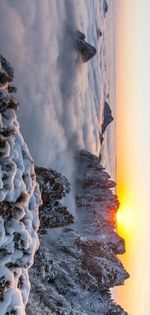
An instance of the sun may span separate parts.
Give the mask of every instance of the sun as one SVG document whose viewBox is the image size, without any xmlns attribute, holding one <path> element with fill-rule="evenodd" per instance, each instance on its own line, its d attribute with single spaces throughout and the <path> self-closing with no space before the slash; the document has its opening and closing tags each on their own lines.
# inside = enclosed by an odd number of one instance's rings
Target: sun
<svg viewBox="0 0 150 315">
<path fill-rule="evenodd" d="M 119 209 L 116 215 L 117 229 L 118 232 L 123 236 L 123 235 L 128 233 L 132 228 L 133 224 L 133 208 L 126 204 L 122 204 Z"/>
</svg>

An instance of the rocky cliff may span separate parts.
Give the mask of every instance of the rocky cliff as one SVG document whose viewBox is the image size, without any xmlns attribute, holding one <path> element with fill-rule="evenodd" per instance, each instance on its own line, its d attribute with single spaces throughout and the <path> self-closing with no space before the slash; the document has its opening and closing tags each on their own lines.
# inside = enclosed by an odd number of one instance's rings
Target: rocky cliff
<svg viewBox="0 0 150 315">
<path fill-rule="evenodd" d="M 77 31 L 75 35 L 75 47 L 76 49 L 80 54 L 82 58 L 83 62 L 87 62 L 95 56 L 97 51 L 96 52 L 96 48 L 87 42 L 85 40 L 86 37 L 85 34 L 79 31 Z"/>
<path fill-rule="evenodd" d="M 103 0 L 103 11 L 105 17 L 109 8 L 106 0 Z"/>
<path fill-rule="evenodd" d="M 38 213 L 38 209 L 41 199 L 38 185 L 35 177 L 34 164 L 27 147 L 20 132 L 19 125 L 15 111 L 20 107 L 12 94 L 16 89 L 10 85 L 14 75 L 14 71 L 6 59 L 0 56 L 0 315 L 7 315 L 12 314 L 21 315 L 25 314 L 25 307 L 28 299 L 30 288 L 30 284 L 28 276 L 28 268 L 32 265 L 35 253 L 39 244 L 37 232 L 39 224 Z"/>
<path fill-rule="evenodd" d="M 103 112 L 103 120 L 101 128 L 100 137 L 100 142 L 102 146 L 104 139 L 104 134 L 106 130 L 109 125 L 114 119 L 112 115 L 112 111 L 108 103 L 105 101 Z"/>
<path fill-rule="evenodd" d="M 39 214 L 40 222 L 40 228 L 39 233 L 44 234 L 47 229 L 50 228 L 58 227 L 62 227 L 66 225 L 74 223 L 75 219 L 66 206 L 65 206 L 59 201 L 63 198 L 70 192 L 71 188 L 71 187 L 66 177 L 62 175 L 56 171 L 51 169 L 47 169 L 42 167 L 36 167 L 36 174 L 37 180 L 39 184 L 43 202 L 40 208 Z"/>
<path fill-rule="evenodd" d="M 119 203 L 117 197 L 111 190 L 116 186 L 107 173 L 100 164 L 99 158 L 84 150 L 75 153 L 76 175 L 76 222 L 64 228 L 55 228 L 60 225 L 60 221 L 51 217 L 51 212 L 47 208 L 45 227 L 40 235 L 40 247 L 36 256 L 35 263 L 30 271 L 30 277 L 32 284 L 32 288 L 27 309 L 27 315 L 53 314 L 74 315 L 114 315 L 112 314 L 124 315 L 128 314 L 122 308 L 114 303 L 111 298 L 110 289 L 118 285 L 122 285 L 129 275 L 117 257 L 117 254 L 124 253 L 125 249 L 124 240 L 118 236 L 115 230 L 115 218 Z M 49 181 L 49 186 L 46 199 L 55 199 L 55 191 L 58 197 L 62 196 L 62 191 L 69 192 L 68 183 L 64 177 L 59 176 L 59 185 L 54 186 L 58 180 L 57 173 L 54 172 L 53 183 Z M 37 177 L 42 191 L 44 191 L 47 180 L 47 174 L 53 170 L 41 172 L 41 170 L 37 169 L 38 176 Z M 45 211 L 45 201 L 41 207 L 40 212 Z M 65 222 L 72 223 L 68 215 Z M 58 190 L 53 188 L 57 186 Z"/>
</svg>

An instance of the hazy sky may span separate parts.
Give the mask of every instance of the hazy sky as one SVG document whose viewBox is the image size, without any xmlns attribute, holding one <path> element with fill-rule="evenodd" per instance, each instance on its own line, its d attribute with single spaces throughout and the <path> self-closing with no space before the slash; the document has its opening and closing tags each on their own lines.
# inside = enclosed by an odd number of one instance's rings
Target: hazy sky
<svg viewBox="0 0 150 315">
<path fill-rule="evenodd" d="M 117 79 L 116 86 L 117 108 L 117 169 L 118 191 L 119 197 L 121 201 L 122 214 L 119 230 L 126 239 L 128 252 L 123 260 L 131 276 L 124 287 L 118 290 L 118 300 L 131 315 L 148 315 L 150 308 L 150 183 L 150 131 L 150 38 L 149 34 L 150 20 L 150 0 L 116 0 L 116 9 L 117 13 L 116 22 L 116 73 Z"/>
</svg>

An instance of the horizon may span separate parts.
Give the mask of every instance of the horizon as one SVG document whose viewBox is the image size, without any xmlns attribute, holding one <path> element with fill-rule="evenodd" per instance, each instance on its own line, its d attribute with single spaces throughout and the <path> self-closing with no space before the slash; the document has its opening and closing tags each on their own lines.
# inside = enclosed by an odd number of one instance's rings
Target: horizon
<svg viewBox="0 0 150 315">
<path fill-rule="evenodd" d="M 147 243 L 149 236 L 149 222 L 150 216 L 148 207 L 149 201 L 149 171 L 150 145 L 148 139 L 148 126 L 150 114 L 149 99 L 149 91 L 150 81 L 149 77 L 150 67 L 149 57 L 150 55 L 150 42 L 148 33 L 148 26 L 150 15 L 150 2 L 147 0 L 142 1 L 140 0 L 124 1 L 116 0 L 116 6 L 117 10 L 116 23 L 116 87 L 117 109 L 117 191 L 121 204 L 121 213 L 118 224 L 118 232 L 125 238 L 127 250 L 125 255 L 121 259 L 130 275 L 130 279 L 126 281 L 124 286 L 117 289 L 117 300 L 131 315 L 147 315 L 150 307 L 150 301 L 149 297 L 150 291 L 150 271 L 149 269 L 150 247 Z M 128 212 L 129 225 L 125 227 Z M 123 209 L 124 203 L 126 207 Z"/>
<path fill-rule="evenodd" d="M 1 165 L 1 225 L 0 229 L 1 241 L 1 310 L 3 314 L 16 311 L 25 314 L 26 303 L 30 297 L 28 306 L 32 314 L 44 314 L 58 311 L 66 314 L 83 312 L 88 315 L 95 314 L 113 314 L 148 315 L 150 307 L 150 273 L 149 262 L 150 258 L 149 225 L 150 217 L 149 204 L 150 150 L 149 131 L 150 109 L 150 41 L 149 36 L 150 0 L 54 0 L 38 1 L 1 0 L 0 9 L 0 40 L 1 44 L 0 65 Z M 27 278 L 29 265 L 25 262 L 28 254 L 28 264 L 34 256 L 39 242 L 40 248 L 30 273 L 31 295 L 29 295 L 30 284 L 25 281 L 22 285 L 21 273 L 25 271 Z M 123 255 L 117 254 L 124 252 L 124 239 L 127 252 Z M 21 209 L 22 214 L 17 214 L 13 209 Z M 31 241 L 38 244 L 34 247 L 30 248 Z M 18 114 L 14 112 L 20 104 L 20 110 Z M 42 167 L 42 175 L 37 171 Z M 28 234 L 28 243 L 24 240 Z M 39 220 L 41 225 L 38 233 Z M 57 270 L 55 278 L 55 265 Z"/>
</svg>

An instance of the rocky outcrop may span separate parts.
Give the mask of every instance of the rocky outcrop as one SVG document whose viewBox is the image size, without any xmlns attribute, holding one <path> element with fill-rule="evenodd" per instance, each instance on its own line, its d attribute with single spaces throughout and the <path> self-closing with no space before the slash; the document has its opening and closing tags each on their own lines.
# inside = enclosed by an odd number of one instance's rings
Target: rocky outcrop
<svg viewBox="0 0 150 315">
<path fill-rule="evenodd" d="M 21 315 L 25 314 L 25 307 L 29 296 L 30 286 L 28 275 L 28 269 L 33 263 L 34 256 L 39 244 L 37 232 L 39 226 L 38 209 L 41 202 L 41 198 L 38 185 L 35 177 L 34 164 L 27 147 L 20 132 L 19 125 L 15 111 L 19 108 L 19 104 L 9 92 L 9 83 L 13 80 L 14 72 L 7 60 L 0 55 L 0 315 L 7 315 L 12 314 Z"/>
<path fill-rule="evenodd" d="M 45 233 L 47 228 L 53 228 L 60 227 L 74 223 L 75 219 L 66 206 L 65 206 L 59 201 L 63 198 L 70 192 L 71 188 L 69 183 L 65 176 L 63 176 L 59 173 L 51 169 L 47 169 L 42 167 L 36 167 L 35 172 L 36 170 L 36 175 L 38 183 L 39 183 L 40 189 L 42 195 L 42 199 L 43 203 L 40 207 L 39 215 L 41 224 L 40 225 L 40 233 Z"/>
<path fill-rule="evenodd" d="M 107 3 L 106 0 L 103 0 L 103 9 L 104 15 L 105 17 L 109 8 Z"/>
<path fill-rule="evenodd" d="M 106 101 L 104 105 L 103 116 L 103 122 L 101 127 L 100 138 L 100 139 L 101 146 L 104 140 L 104 137 L 103 136 L 106 130 L 109 125 L 114 119 L 112 115 L 112 111 L 108 103 Z"/>
<path fill-rule="evenodd" d="M 30 272 L 30 276 L 32 284 L 32 288 L 29 301 L 27 308 L 27 315 L 51 314 L 74 315 L 99 315 L 111 315 L 115 314 L 122 315 L 127 315 L 120 306 L 117 305 L 112 301 L 109 289 L 117 285 L 121 285 L 129 276 L 116 255 L 125 252 L 125 247 L 124 240 L 115 233 L 115 218 L 119 203 L 117 197 L 112 190 L 116 185 L 100 164 L 99 158 L 84 150 L 75 153 L 76 177 L 76 198 L 77 208 L 76 213 L 77 217 L 76 222 L 68 227 L 63 228 L 47 229 L 47 234 L 40 235 L 40 247 L 35 259 L 35 263 Z M 41 183 L 42 177 L 37 176 L 41 188 L 44 190 Z M 65 181 L 61 180 L 62 187 Z M 48 189 L 46 194 L 48 199 Z M 59 180 L 61 175 L 59 173 Z"/>
<path fill-rule="evenodd" d="M 108 244 L 113 250 L 116 254 L 121 254 L 125 252 L 125 247 L 124 240 L 117 235 L 114 231 L 116 224 L 116 213 L 119 206 L 119 202 L 117 197 L 112 190 L 115 186 L 115 182 L 111 180 L 110 176 L 100 164 L 98 157 L 85 150 L 80 150 L 82 151 L 77 152 L 75 159 L 76 159 L 76 172 L 77 176 L 76 181 L 76 199 L 79 213 L 82 213 L 82 218 L 80 218 L 80 227 L 78 226 L 78 230 L 86 232 L 92 239 L 99 240 L 104 244 Z"/>
<path fill-rule="evenodd" d="M 85 34 L 79 31 L 77 31 L 75 37 L 75 47 L 80 54 L 82 58 L 83 62 L 87 62 L 96 55 L 96 48 L 87 42 L 85 40 L 86 37 Z"/>
<path fill-rule="evenodd" d="M 7 78 L 7 82 L 11 82 L 13 80 L 14 76 L 14 70 L 8 61 L 1 55 L 0 54 L 0 57 L 1 71 L 6 74 L 5 75 Z"/>
<path fill-rule="evenodd" d="M 97 32 L 98 37 L 102 37 L 103 34 L 100 28 L 99 29 L 98 27 Z"/>
</svg>

